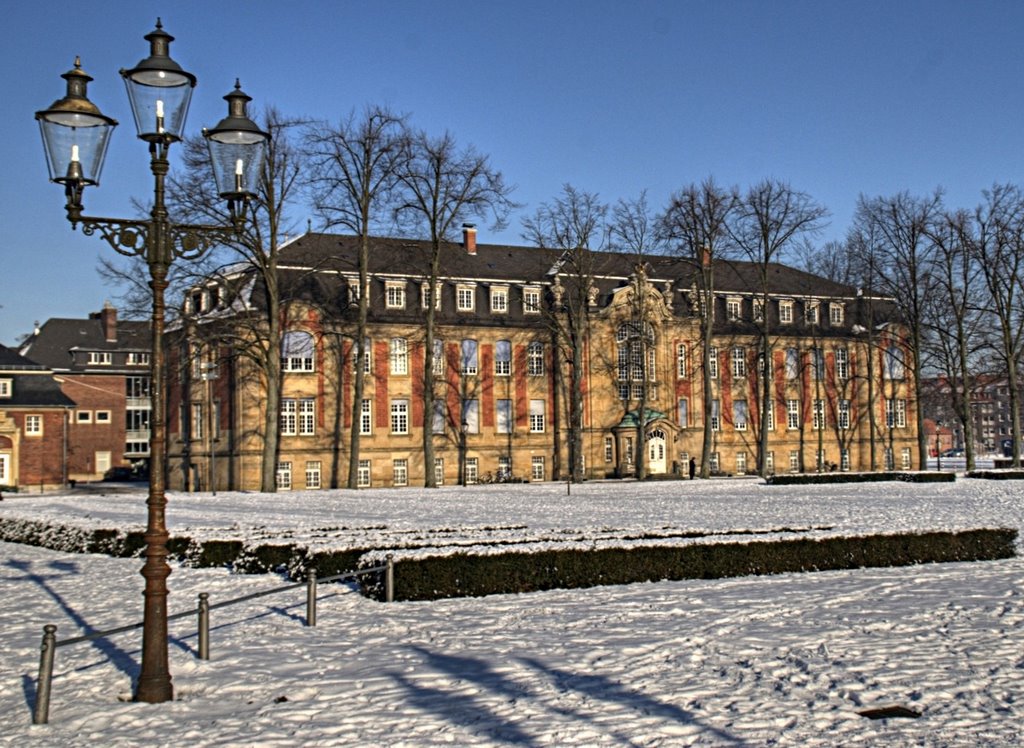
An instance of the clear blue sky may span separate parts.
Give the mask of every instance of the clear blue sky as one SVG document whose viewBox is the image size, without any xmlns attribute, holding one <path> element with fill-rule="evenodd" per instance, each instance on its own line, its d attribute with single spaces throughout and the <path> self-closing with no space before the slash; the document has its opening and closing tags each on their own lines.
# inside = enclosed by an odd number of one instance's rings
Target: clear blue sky
<svg viewBox="0 0 1024 748">
<path fill-rule="evenodd" d="M 366 104 L 383 103 L 411 115 L 413 124 L 432 132 L 448 130 L 493 158 L 526 206 L 500 236 L 481 228 L 479 240 L 520 243 L 520 218 L 559 193 L 567 182 L 612 202 L 647 189 L 650 203 L 659 209 L 675 189 L 713 174 L 719 184 L 746 186 L 766 176 L 781 178 L 823 203 L 833 215 L 821 241 L 844 236 L 858 196 L 946 189 L 950 205 L 971 207 L 992 183 L 1024 180 L 1024 3 L 944 0 L 743 2 L 726 0 L 418 2 L 333 0 L 161 2 L 103 0 L 91 3 L 6 2 L 0 34 L 0 63 L 6 77 L 0 132 L 0 228 L 0 342 L 10 345 L 49 317 L 84 317 L 115 294 L 95 273 L 99 256 L 113 253 L 103 240 L 72 232 L 64 217 L 62 189 L 48 182 L 34 113 L 63 94 L 61 75 L 78 55 L 93 78 L 89 97 L 118 121 L 100 188 L 86 191 L 87 214 L 131 216 L 131 197 L 147 198 L 151 188 L 145 145 L 137 140 L 119 71 L 147 55 L 145 35 L 159 16 L 175 39 L 171 55 L 199 79 L 187 125 L 192 133 L 219 120 L 236 75 L 257 106 L 272 103 L 287 114 L 334 119 Z"/>
</svg>

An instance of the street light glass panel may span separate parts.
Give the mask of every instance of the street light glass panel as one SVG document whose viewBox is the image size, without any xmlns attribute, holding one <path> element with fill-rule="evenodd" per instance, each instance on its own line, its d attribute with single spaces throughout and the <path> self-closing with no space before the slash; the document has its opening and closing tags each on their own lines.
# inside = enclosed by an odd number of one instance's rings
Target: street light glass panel
<svg viewBox="0 0 1024 748">
<path fill-rule="evenodd" d="M 203 131 L 207 141 L 218 192 L 224 199 L 242 199 L 257 194 L 266 155 L 266 145 L 270 135 L 263 131 L 247 116 L 246 107 L 251 98 L 240 89 L 240 84 L 236 81 L 235 89 L 224 97 L 228 104 L 228 115 L 213 128 Z"/>
<path fill-rule="evenodd" d="M 80 61 L 76 59 L 74 69 L 61 76 L 67 81 L 67 93 L 65 97 L 54 102 L 48 109 L 37 112 L 35 116 L 39 124 L 51 181 L 63 184 L 73 181 L 83 184 L 98 185 L 111 133 L 118 122 L 106 116 L 87 98 L 86 91 L 87 83 L 92 79 L 81 68 Z"/>
<path fill-rule="evenodd" d="M 192 74 L 185 71 L 168 55 L 169 45 L 173 38 L 163 30 L 158 19 L 156 29 L 144 38 L 150 42 L 151 54 L 132 69 L 121 71 L 127 90 L 139 138 L 148 142 L 159 141 L 176 141 L 181 139 L 196 78 Z"/>
</svg>

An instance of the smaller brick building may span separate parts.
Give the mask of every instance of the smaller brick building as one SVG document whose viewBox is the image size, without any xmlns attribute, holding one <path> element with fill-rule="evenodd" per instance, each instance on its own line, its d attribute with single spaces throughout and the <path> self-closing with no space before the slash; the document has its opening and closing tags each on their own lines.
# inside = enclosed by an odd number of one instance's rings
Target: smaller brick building
<svg viewBox="0 0 1024 748">
<path fill-rule="evenodd" d="M 24 490 L 55 488 L 67 483 L 66 458 L 68 432 L 68 415 L 75 403 L 63 393 L 52 372 L 0 344 L 0 488 L 16 488 Z"/>
</svg>

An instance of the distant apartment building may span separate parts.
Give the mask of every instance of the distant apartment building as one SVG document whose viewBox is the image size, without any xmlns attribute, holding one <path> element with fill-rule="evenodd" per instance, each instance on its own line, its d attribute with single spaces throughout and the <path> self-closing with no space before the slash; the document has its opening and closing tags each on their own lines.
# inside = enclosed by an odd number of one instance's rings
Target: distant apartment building
<svg viewBox="0 0 1024 748">
<path fill-rule="evenodd" d="M 107 303 L 101 311 L 89 315 L 88 319 L 51 319 L 33 332 L 20 347 L 20 354 L 54 371 L 64 393 L 75 405 L 70 415 L 67 443 L 67 476 L 69 480 L 86 481 L 102 479 L 111 468 L 124 467 L 143 473 L 148 469 L 151 401 L 150 396 L 150 360 L 151 338 L 149 322 L 118 320 L 116 309 Z"/>
<path fill-rule="evenodd" d="M 994 372 L 975 376 L 969 400 L 970 414 L 975 454 L 1003 454 L 1012 440 L 1012 414 L 1010 398 L 1010 386 L 1006 376 Z M 965 448 L 964 431 L 953 409 L 949 382 L 944 377 L 925 379 L 923 388 L 925 392 L 924 407 L 926 421 L 939 424 L 940 441 L 944 429 L 950 430 L 950 449 L 961 450 Z M 1019 391 L 1017 403 L 1024 423 L 1024 386 Z M 934 439 L 934 431 L 929 431 Z"/>
<path fill-rule="evenodd" d="M 757 265 L 716 260 L 713 288 L 699 286 L 702 268 L 687 259 L 583 251 L 571 261 L 567 253 L 541 248 L 477 244 L 475 228 L 465 229 L 462 242 L 444 245 L 435 298 L 430 299 L 429 242 L 375 237 L 371 242 L 369 282 L 360 289 L 356 237 L 309 233 L 290 242 L 279 254 L 283 322 L 277 485 L 282 490 L 345 486 L 348 478 L 351 428 L 359 424 L 358 486 L 420 486 L 430 470 L 440 485 L 508 476 L 532 482 L 566 478 L 571 460 L 580 459 L 587 478 L 635 476 L 642 443 L 645 473 L 656 476 L 683 472 L 690 459 L 702 461 L 704 425 L 709 423 L 713 439 L 707 456 L 714 474 L 753 474 L 762 459 L 768 472 L 917 468 L 915 411 L 909 359 L 888 301 L 783 265 L 770 265 L 766 290 Z M 244 270 L 197 287 L 185 297 L 184 323 L 169 350 L 169 486 L 180 488 L 255 489 L 260 481 L 267 384 L 244 350 L 259 338 L 266 314 L 260 277 Z M 369 324 L 363 365 L 355 366 L 355 310 L 361 294 L 369 294 Z M 573 293 L 584 330 L 575 351 L 564 335 Z M 424 313 L 434 304 L 438 330 L 432 351 L 424 346 Z M 423 386 L 425 366 L 435 373 L 434 412 L 426 412 Z M 711 315 L 713 338 L 706 369 L 699 322 Z M 434 441 L 433 463 L 426 465 L 422 443 L 425 429 Z M 353 399 L 356 377 L 364 378 L 362 402 Z M 572 386 L 579 386 L 580 413 L 572 412 Z M 771 330 L 769 356 L 761 350 L 765 327 Z M 761 451 L 761 423 L 767 428 L 767 448 Z M 771 396 L 762 404 L 766 376 Z"/>
</svg>

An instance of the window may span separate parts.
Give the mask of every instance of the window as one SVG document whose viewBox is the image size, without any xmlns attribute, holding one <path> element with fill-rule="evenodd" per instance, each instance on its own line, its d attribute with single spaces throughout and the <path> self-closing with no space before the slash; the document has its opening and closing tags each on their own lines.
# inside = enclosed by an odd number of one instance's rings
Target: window
<svg viewBox="0 0 1024 748">
<path fill-rule="evenodd" d="M 458 285 L 456 291 L 457 311 L 464 312 L 472 312 L 475 308 L 475 288 L 471 285 Z"/>
<path fill-rule="evenodd" d="M 357 487 L 371 487 L 371 460 L 359 460 L 357 471 Z"/>
<path fill-rule="evenodd" d="M 99 410 L 94 412 L 94 421 L 98 424 L 103 423 L 110 424 L 112 416 L 111 411 L 105 410 Z"/>
<path fill-rule="evenodd" d="M 364 374 L 370 374 L 372 370 L 372 357 L 371 353 L 372 349 L 370 338 L 365 338 L 363 342 L 362 351 L 362 370 Z M 354 345 L 352 351 L 353 367 L 357 372 L 359 368 L 359 359 L 360 353 L 358 346 Z"/>
<path fill-rule="evenodd" d="M 799 472 L 800 466 L 800 462 L 799 451 L 794 450 L 789 452 L 789 466 L 790 472 Z"/>
<path fill-rule="evenodd" d="M 766 356 L 763 352 L 759 352 L 757 356 L 757 360 L 756 364 L 759 377 L 766 377 L 770 379 L 773 375 L 773 368 L 771 355 Z M 765 363 L 766 359 L 768 363 L 767 372 L 765 369 Z"/>
<path fill-rule="evenodd" d="M 895 466 L 894 461 L 893 450 L 889 447 L 885 447 L 884 452 L 884 464 L 886 470 L 893 470 Z"/>
<path fill-rule="evenodd" d="M 851 401 L 848 399 L 842 399 L 838 401 L 837 420 L 837 425 L 839 429 L 845 430 L 850 428 L 850 423 Z"/>
<path fill-rule="evenodd" d="M 840 452 L 840 469 L 845 472 L 850 470 L 850 455 L 848 449 L 842 449 Z"/>
<path fill-rule="evenodd" d="M 733 425 L 736 431 L 745 431 L 747 428 L 748 412 L 746 400 L 735 400 L 733 403 Z"/>
<path fill-rule="evenodd" d="M 496 401 L 496 433 L 503 434 L 509 434 L 512 430 L 512 401 L 509 399 L 500 399 Z"/>
<path fill-rule="evenodd" d="M 764 322 L 764 300 L 761 298 L 753 298 L 752 304 L 753 320 L 756 322 Z"/>
<path fill-rule="evenodd" d="M 464 401 L 462 411 L 462 423 L 466 434 L 479 434 L 479 401 L 474 399 Z"/>
<path fill-rule="evenodd" d="M 75 419 L 76 423 L 83 424 L 92 423 L 92 412 L 85 410 L 80 410 L 75 412 Z"/>
<path fill-rule="evenodd" d="M 830 303 L 829 307 L 830 321 L 830 325 L 835 326 L 839 326 L 843 324 L 844 318 L 844 306 L 839 303 Z"/>
<path fill-rule="evenodd" d="M 282 369 L 287 372 L 310 372 L 314 371 L 313 355 L 314 351 L 313 336 L 308 332 L 285 332 L 282 343 Z"/>
<path fill-rule="evenodd" d="M 885 410 L 886 424 L 888 428 L 904 428 L 906 425 L 906 400 L 902 399 L 886 399 L 885 404 Z"/>
<path fill-rule="evenodd" d="M 385 302 L 386 308 L 393 309 L 404 309 L 406 305 L 406 285 L 404 281 L 387 281 L 385 285 Z"/>
<path fill-rule="evenodd" d="M 13 393 L 13 380 L 8 378 L 0 378 L 0 398 L 11 398 Z"/>
<path fill-rule="evenodd" d="M 805 301 L 805 324 L 812 325 L 817 325 L 819 322 L 819 311 L 820 305 L 818 301 Z"/>
<path fill-rule="evenodd" d="M 746 474 L 747 466 L 747 456 L 745 452 L 738 452 L 735 456 L 735 468 L 737 476 Z"/>
<path fill-rule="evenodd" d="M 787 413 L 787 429 L 792 430 L 799 429 L 800 425 L 800 413 L 799 400 L 795 399 L 786 399 Z"/>
<path fill-rule="evenodd" d="M 295 399 L 282 399 L 280 407 L 280 429 L 281 435 L 295 435 L 297 432 L 297 404 Z"/>
<path fill-rule="evenodd" d="M 407 459 L 395 459 L 393 462 L 393 486 L 398 487 L 403 487 L 408 485 L 408 463 Z"/>
<path fill-rule="evenodd" d="M 497 477 L 500 479 L 506 480 L 511 477 L 512 471 L 511 457 L 507 455 L 499 455 L 498 460 L 498 464 Z"/>
<path fill-rule="evenodd" d="M 834 352 L 834 358 L 835 376 L 837 380 L 846 380 L 849 376 L 849 365 L 848 350 L 845 348 L 837 348 Z"/>
<path fill-rule="evenodd" d="M 732 376 L 736 379 L 742 378 L 746 376 L 746 353 L 744 348 L 740 347 L 733 347 L 731 350 Z"/>
<path fill-rule="evenodd" d="M 444 458 L 437 457 L 434 461 L 434 473 L 435 481 L 437 486 L 444 486 Z"/>
<path fill-rule="evenodd" d="M 726 316 L 728 321 L 735 321 L 741 319 L 741 308 L 742 302 L 739 297 L 728 297 L 726 300 Z"/>
<path fill-rule="evenodd" d="M 541 296 L 540 289 L 535 287 L 526 287 L 523 291 L 524 314 L 539 314 L 541 310 L 540 306 Z"/>
<path fill-rule="evenodd" d="M 429 282 L 423 282 L 420 287 L 420 300 L 422 309 L 428 309 L 429 305 L 430 287 Z M 434 303 L 435 310 L 441 310 L 441 284 L 437 283 L 435 286 Z"/>
<path fill-rule="evenodd" d="M 544 351 L 543 344 L 539 342 L 530 342 L 527 347 L 527 373 L 531 376 L 544 376 Z"/>
<path fill-rule="evenodd" d="M 689 425 L 688 420 L 688 399 L 679 399 L 677 406 L 677 417 L 679 428 L 688 428 Z"/>
<path fill-rule="evenodd" d="M 902 380 L 905 376 L 905 362 L 903 349 L 896 345 L 891 345 L 884 350 L 883 373 L 883 377 L 888 380 Z"/>
<path fill-rule="evenodd" d="M 779 321 L 783 324 L 791 324 L 793 321 L 793 300 L 779 300 Z"/>
<path fill-rule="evenodd" d="M 604 437 L 604 459 L 605 463 L 609 463 L 613 462 L 614 455 L 613 448 L 613 437 Z"/>
<path fill-rule="evenodd" d="M 370 435 L 372 432 L 372 399 L 363 399 L 361 405 L 359 418 L 360 428 L 359 434 L 363 435 Z"/>
<path fill-rule="evenodd" d="M 765 456 L 765 469 L 768 474 L 774 474 L 775 467 L 774 462 L 774 451 L 768 451 Z"/>
<path fill-rule="evenodd" d="M 41 415 L 26 415 L 24 425 L 25 434 L 28 436 L 42 436 L 43 432 L 43 420 Z"/>
<path fill-rule="evenodd" d="M 193 403 L 191 407 L 192 419 L 191 426 L 192 432 L 190 437 L 194 440 L 199 440 L 203 438 L 203 426 L 204 422 L 203 411 L 203 407 L 202 403 Z"/>
<path fill-rule="evenodd" d="M 277 463 L 277 468 L 275 476 L 276 486 L 278 490 L 291 490 L 292 486 L 292 463 L 286 461 Z"/>
<path fill-rule="evenodd" d="M 408 347 L 406 339 L 402 338 L 393 338 L 390 342 L 389 356 L 390 364 L 390 374 L 400 376 L 408 374 Z"/>
<path fill-rule="evenodd" d="M 620 385 L 625 382 L 655 381 L 655 369 L 656 351 L 654 346 L 655 340 L 653 330 L 649 324 L 625 323 L 620 325 L 616 333 L 618 368 L 618 380 Z"/>
<path fill-rule="evenodd" d="M 825 428 L 825 420 L 824 401 L 821 399 L 814 399 L 812 405 L 812 428 L 815 430 L 819 430 Z"/>
<path fill-rule="evenodd" d="M 904 447 L 901 451 L 901 463 L 902 469 L 907 470 L 911 469 L 912 465 L 911 452 L 911 448 Z"/>
<path fill-rule="evenodd" d="M 444 376 L 446 369 L 446 363 L 444 353 L 444 342 L 436 338 L 433 343 L 432 366 L 432 371 L 435 376 Z"/>
<path fill-rule="evenodd" d="M 686 378 L 687 374 L 687 349 L 686 344 L 680 342 L 677 346 L 676 356 L 677 374 L 677 378 Z"/>
<path fill-rule="evenodd" d="M 461 373 L 464 375 L 476 375 L 478 371 L 477 341 L 470 339 L 461 340 Z"/>
<path fill-rule="evenodd" d="M 507 313 L 508 309 L 508 296 L 509 290 L 507 286 L 496 286 L 490 288 L 490 309 L 492 313 L 501 314 Z"/>
<path fill-rule="evenodd" d="M 774 410 L 774 401 L 770 399 L 766 402 L 765 413 L 766 426 L 768 431 L 774 431 L 775 427 Z"/>
<path fill-rule="evenodd" d="M 542 399 L 531 399 L 529 402 L 529 429 L 531 433 L 543 433 L 545 429 L 545 401 Z"/>
<path fill-rule="evenodd" d="M 468 457 L 465 461 L 465 481 L 467 485 L 473 485 L 478 483 L 479 475 L 479 467 L 478 458 L 474 457 Z"/>
<path fill-rule="evenodd" d="M 824 380 L 825 366 L 824 350 L 816 347 L 811 350 L 811 371 L 813 379 L 817 381 Z"/>
<path fill-rule="evenodd" d="M 126 361 L 126 365 L 149 365 L 150 361 L 150 353 L 139 353 L 131 352 L 127 354 Z"/>
<path fill-rule="evenodd" d="M 298 401 L 298 423 L 300 435 L 315 435 L 315 400 L 312 398 L 304 398 Z"/>
<path fill-rule="evenodd" d="M 545 478 L 545 458 L 542 456 L 533 456 L 531 459 L 531 480 L 536 481 L 543 481 Z"/>
<path fill-rule="evenodd" d="M 709 375 L 711 379 L 718 379 L 718 349 L 712 346 L 709 350 Z"/>
<path fill-rule="evenodd" d="M 391 400 L 391 434 L 407 434 L 409 431 L 409 420 L 408 416 L 409 406 L 409 401 L 402 399 Z"/>
<path fill-rule="evenodd" d="M 506 340 L 497 340 L 495 347 L 495 370 L 494 372 L 496 376 L 509 376 L 511 372 L 512 349 L 510 341 Z"/>
<path fill-rule="evenodd" d="M 787 348 L 785 351 L 785 375 L 787 380 L 794 380 L 798 378 L 799 374 L 799 351 L 795 348 Z"/>
<path fill-rule="evenodd" d="M 447 406 L 444 400 L 436 398 L 433 402 L 432 434 L 444 434 L 447 417 Z"/>
<path fill-rule="evenodd" d="M 712 431 L 720 431 L 720 401 L 716 399 L 711 400 L 711 427 Z"/>
<path fill-rule="evenodd" d="M 305 471 L 305 487 L 308 489 L 318 489 L 322 487 L 321 476 L 321 461 L 307 461 Z"/>
<path fill-rule="evenodd" d="M 634 461 L 634 444 L 633 437 L 625 437 L 625 460 L 627 465 L 632 465 Z"/>
<path fill-rule="evenodd" d="M 720 458 L 718 452 L 712 452 L 709 457 L 709 463 L 710 469 L 712 473 L 720 473 Z"/>
</svg>

